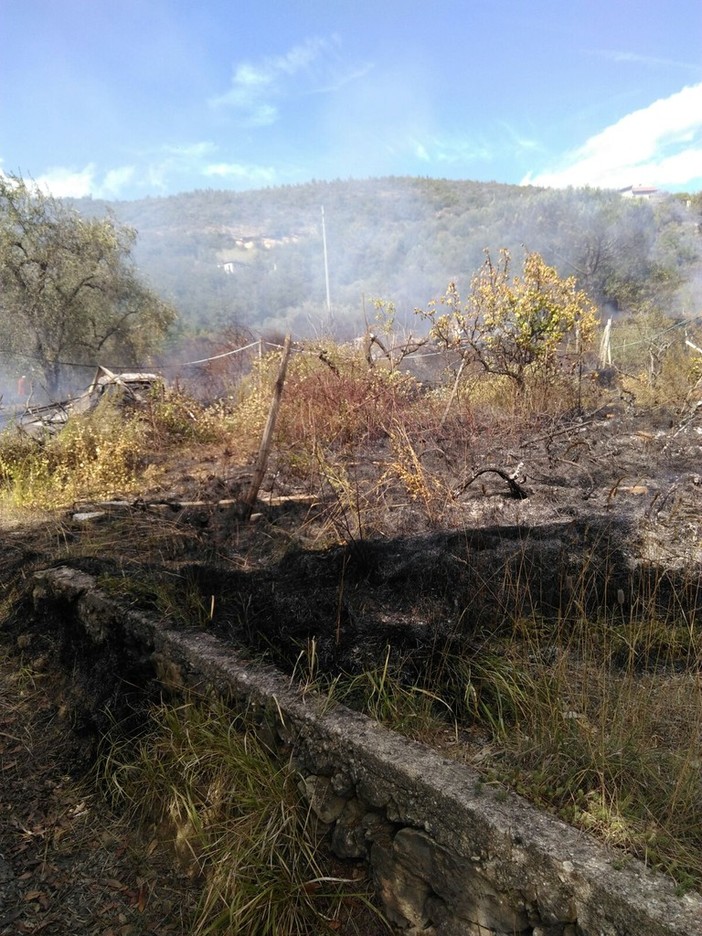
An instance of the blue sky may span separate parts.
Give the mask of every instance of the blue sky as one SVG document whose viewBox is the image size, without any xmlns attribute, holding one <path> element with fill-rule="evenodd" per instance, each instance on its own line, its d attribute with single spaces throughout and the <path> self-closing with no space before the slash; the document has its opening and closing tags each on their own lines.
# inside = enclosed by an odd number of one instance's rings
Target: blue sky
<svg viewBox="0 0 702 936">
<path fill-rule="evenodd" d="M 204 188 L 250 189 L 326 179 L 405 175 L 525 184 L 621 187 L 645 182 L 672 191 L 702 189 L 702 3 L 698 0 L 371 0 L 0 0 L 0 169 L 33 178 L 58 195 L 88 195 L 116 199 L 164 195 Z"/>
</svg>

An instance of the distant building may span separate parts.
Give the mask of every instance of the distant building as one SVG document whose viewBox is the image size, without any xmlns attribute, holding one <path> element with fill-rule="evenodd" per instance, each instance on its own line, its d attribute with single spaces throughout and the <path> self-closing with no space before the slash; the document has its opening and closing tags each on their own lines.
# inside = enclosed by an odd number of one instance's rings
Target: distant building
<svg viewBox="0 0 702 936">
<path fill-rule="evenodd" d="M 638 185 L 629 186 L 618 190 L 623 197 L 651 199 L 655 196 L 660 196 L 662 193 L 654 186 L 638 184 Z"/>
</svg>

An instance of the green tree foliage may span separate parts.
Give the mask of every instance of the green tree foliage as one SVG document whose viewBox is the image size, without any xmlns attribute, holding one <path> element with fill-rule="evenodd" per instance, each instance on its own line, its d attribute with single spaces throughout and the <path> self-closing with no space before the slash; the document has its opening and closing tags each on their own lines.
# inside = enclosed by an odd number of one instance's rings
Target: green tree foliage
<svg viewBox="0 0 702 936">
<path fill-rule="evenodd" d="M 142 282 L 130 257 L 136 234 L 127 227 L 118 225 L 111 217 L 86 219 L 62 202 L 25 183 L 19 176 L 0 175 L 0 309 L 3 319 L 3 348 L 26 360 L 38 374 L 49 396 L 55 399 L 62 384 L 65 363 L 82 364 L 104 362 L 113 365 L 143 363 L 175 319 L 175 312 Z"/>
<path fill-rule="evenodd" d="M 467 300 L 462 300 L 455 283 L 450 283 L 447 292 L 438 303 L 431 303 L 426 314 L 430 320 L 432 336 L 444 347 L 458 351 L 464 360 L 477 362 L 486 372 L 511 378 L 521 392 L 528 372 L 553 370 L 567 338 L 574 338 L 574 351 L 591 338 L 597 323 L 595 308 L 586 294 L 577 288 L 575 277 L 562 278 L 554 268 L 547 265 L 538 253 L 526 252 L 521 276 L 510 277 L 511 256 L 507 250 L 501 250 L 499 262 L 495 263 L 488 252 L 482 266 L 472 279 Z"/>
<path fill-rule="evenodd" d="M 680 289 L 686 280 L 695 279 L 695 265 L 699 268 L 700 238 L 693 225 L 690 210 L 673 196 L 663 196 L 657 201 L 623 197 L 615 191 L 588 189 L 535 191 L 519 208 L 514 229 L 522 243 L 539 252 L 545 260 L 566 275 L 575 275 L 580 288 L 585 290 L 599 307 L 627 314 L 652 305 L 669 313 L 681 309 Z M 501 243 L 514 246 L 516 239 L 505 235 Z"/>
</svg>

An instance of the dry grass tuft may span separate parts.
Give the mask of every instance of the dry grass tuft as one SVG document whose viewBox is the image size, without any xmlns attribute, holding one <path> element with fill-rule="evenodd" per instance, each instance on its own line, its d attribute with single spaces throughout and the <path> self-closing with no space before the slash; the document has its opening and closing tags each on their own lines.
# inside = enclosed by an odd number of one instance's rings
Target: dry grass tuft
<svg viewBox="0 0 702 936">
<path fill-rule="evenodd" d="M 298 789 L 299 777 L 288 764 L 281 765 L 241 717 L 233 717 L 224 703 L 191 699 L 177 706 L 164 705 L 155 711 L 149 729 L 140 739 L 108 744 L 101 765 L 102 780 L 116 804 L 129 810 L 153 840 L 153 849 L 163 843 L 173 849 L 183 867 L 200 882 L 203 894 L 191 932 L 204 936 L 217 933 L 284 934 L 299 936 L 339 931 L 352 932 L 350 912 L 353 906 L 370 907 L 370 885 L 353 875 L 330 875 L 309 810 Z"/>
</svg>

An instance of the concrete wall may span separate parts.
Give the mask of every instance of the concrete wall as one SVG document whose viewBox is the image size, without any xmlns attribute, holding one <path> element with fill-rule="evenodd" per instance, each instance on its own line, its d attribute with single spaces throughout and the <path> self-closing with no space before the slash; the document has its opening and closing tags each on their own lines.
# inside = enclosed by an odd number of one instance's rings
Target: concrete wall
<svg viewBox="0 0 702 936">
<path fill-rule="evenodd" d="M 403 933 L 449 936 L 702 936 L 702 898 L 691 893 L 679 899 L 671 882 L 626 859 L 506 791 L 482 784 L 476 772 L 402 737 L 339 705 L 327 711 L 313 695 L 300 695 L 278 671 L 242 663 L 223 642 L 206 633 L 169 630 L 126 610 L 97 590 L 93 577 L 65 567 L 37 573 L 34 593 L 35 613 L 49 621 L 66 653 L 79 644 L 103 692 L 111 675 L 116 685 L 138 671 L 145 680 L 159 679 L 175 690 L 195 685 L 202 691 L 225 694 L 235 709 L 244 711 L 267 732 L 283 758 L 291 756 L 301 775 L 301 788 L 340 857 L 368 860 L 389 920 Z"/>
</svg>

